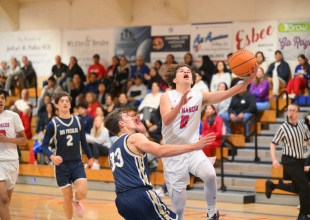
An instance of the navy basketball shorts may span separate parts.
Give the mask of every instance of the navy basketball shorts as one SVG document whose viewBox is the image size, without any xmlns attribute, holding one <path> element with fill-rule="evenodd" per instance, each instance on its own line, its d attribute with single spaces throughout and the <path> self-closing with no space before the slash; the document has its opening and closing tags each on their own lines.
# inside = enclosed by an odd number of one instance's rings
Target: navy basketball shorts
<svg viewBox="0 0 310 220">
<path fill-rule="evenodd" d="M 144 220 L 148 219 L 157 220 L 177 220 L 177 215 L 168 208 L 161 200 L 157 195 L 153 189 L 146 187 L 142 188 L 137 188 L 118 194 L 116 200 L 116 205 L 119 213 L 124 219 L 129 220 Z"/>
<path fill-rule="evenodd" d="M 70 186 L 77 181 L 82 179 L 86 179 L 86 176 L 84 166 L 81 160 L 76 160 L 74 161 L 67 161 L 62 163 L 58 166 L 55 166 L 55 170 L 57 183 L 60 188 L 64 188 L 68 186 Z"/>
</svg>

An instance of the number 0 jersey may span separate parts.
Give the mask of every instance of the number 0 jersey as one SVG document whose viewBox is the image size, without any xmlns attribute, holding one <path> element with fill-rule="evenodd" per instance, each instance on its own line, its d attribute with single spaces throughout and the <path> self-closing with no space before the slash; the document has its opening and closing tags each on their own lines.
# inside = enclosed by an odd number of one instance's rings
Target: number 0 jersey
<svg viewBox="0 0 310 220">
<path fill-rule="evenodd" d="M 116 194 L 121 193 L 134 188 L 149 186 L 149 187 L 153 187 L 149 179 L 149 175 L 147 171 L 147 159 L 146 154 L 140 155 L 133 153 L 127 146 L 127 139 L 130 135 L 126 134 L 118 138 L 116 142 L 113 144 L 109 150 L 109 154 L 110 166 L 112 170 L 114 178 L 116 189 Z"/>
<path fill-rule="evenodd" d="M 196 142 L 199 140 L 199 128 L 201 116 L 202 104 L 202 94 L 203 93 L 191 90 L 187 97 L 193 96 L 185 105 L 181 107 L 180 111 L 172 123 L 166 126 L 163 122 L 162 128 L 163 144 L 188 144 Z M 167 92 L 170 102 L 172 108 L 174 108 L 179 102 L 182 96 L 182 94 L 175 90 L 172 90 Z"/>
</svg>

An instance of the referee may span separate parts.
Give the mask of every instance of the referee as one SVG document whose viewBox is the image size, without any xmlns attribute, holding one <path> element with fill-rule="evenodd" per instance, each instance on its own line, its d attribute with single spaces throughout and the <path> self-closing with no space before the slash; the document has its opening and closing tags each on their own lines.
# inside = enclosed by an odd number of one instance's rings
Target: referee
<svg viewBox="0 0 310 220">
<path fill-rule="evenodd" d="M 310 188 L 308 180 L 304 171 L 303 150 L 303 145 L 306 140 L 308 147 L 310 144 L 310 134 L 308 128 L 302 122 L 298 121 L 299 116 L 300 112 L 299 106 L 294 104 L 289 104 L 287 111 L 287 121 L 282 124 L 276 133 L 270 145 L 270 150 L 272 161 L 273 167 L 278 168 L 281 166 L 277 159 L 276 160 L 275 151 L 276 147 L 279 143 L 283 143 L 282 156 L 282 162 L 284 170 L 284 177 L 287 176 L 292 180 L 292 183 L 285 183 L 280 179 L 278 185 L 269 180 L 266 181 L 266 197 L 270 198 L 273 190 L 278 189 L 299 194 L 300 206 L 300 211 L 297 220 L 305 220 L 310 219 L 307 215 L 310 214 Z"/>
</svg>

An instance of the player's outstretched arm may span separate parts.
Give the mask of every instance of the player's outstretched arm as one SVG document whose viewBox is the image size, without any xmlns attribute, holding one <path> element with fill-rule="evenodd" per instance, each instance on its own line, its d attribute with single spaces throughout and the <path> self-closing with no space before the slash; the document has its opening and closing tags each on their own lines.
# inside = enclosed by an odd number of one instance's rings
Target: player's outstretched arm
<svg viewBox="0 0 310 220">
<path fill-rule="evenodd" d="M 174 156 L 195 150 L 199 150 L 210 144 L 215 140 L 215 136 L 213 132 L 203 137 L 197 142 L 192 144 L 180 145 L 172 145 L 168 144 L 164 145 L 160 145 L 147 139 L 143 134 L 136 133 L 129 136 L 128 141 L 127 139 L 127 144 L 131 151 L 135 152 L 136 153 L 150 153 L 156 156 L 161 157 L 169 157 Z"/>
<path fill-rule="evenodd" d="M 187 90 L 182 96 L 180 101 L 176 106 L 175 108 L 172 108 L 170 102 L 169 97 L 167 93 L 165 93 L 161 96 L 160 103 L 160 112 L 162 119 L 164 125 L 168 125 L 173 122 L 176 117 L 178 114 L 182 106 L 186 104 L 192 97 L 187 97 L 190 90 Z"/>
<path fill-rule="evenodd" d="M 229 89 L 225 91 L 220 91 L 209 93 L 211 92 L 204 92 L 203 95 L 203 106 L 210 104 L 215 104 L 220 102 L 226 99 L 235 95 L 241 91 L 244 87 L 246 87 L 252 82 L 256 75 L 257 69 L 259 67 L 255 66 L 256 67 L 252 70 L 250 75 L 247 80 L 240 84 L 236 85 Z"/>
</svg>

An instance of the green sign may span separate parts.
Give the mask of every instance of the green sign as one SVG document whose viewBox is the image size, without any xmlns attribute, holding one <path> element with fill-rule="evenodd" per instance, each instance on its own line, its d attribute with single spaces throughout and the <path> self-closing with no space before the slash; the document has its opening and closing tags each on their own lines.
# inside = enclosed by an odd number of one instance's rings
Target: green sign
<svg viewBox="0 0 310 220">
<path fill-rule="evenodd" d="M 281 32 L 310 32 L 310 22 L 306 22 L 308 23 L 280 23 L 278 27 L 278 31 Z"/>
</svg>

